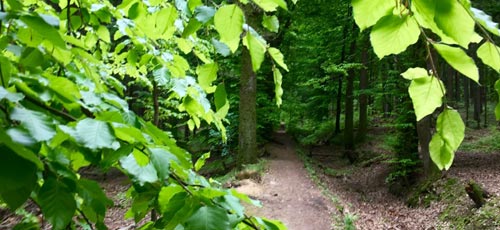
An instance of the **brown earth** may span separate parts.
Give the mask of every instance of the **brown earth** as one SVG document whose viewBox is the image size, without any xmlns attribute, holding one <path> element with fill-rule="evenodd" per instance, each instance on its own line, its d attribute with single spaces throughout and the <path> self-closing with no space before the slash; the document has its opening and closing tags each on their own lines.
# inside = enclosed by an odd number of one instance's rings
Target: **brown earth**
<svg viewBox="0 0 500 230">
<path fill-rule="evenodd" d="M 268 218 L 281 220 L 290 230 L 327 230 L 332 228 L 332 203 L 323 195 L 321 190 L 309 177 L 303 163 L 296 154 L 293 142 L 286 134 L 277 134 L 275 138 L 278 143 L 271 143 L 266 146 L 267 150 L 270 154 L 268 161 L 268 168 L 262 177 L 260 184 L 251 180 L 246 180 L 242 181 L 242 185 L 236 188 L 240 192 L 245 193 L 261 201 L 264 206 L 261 208 L 250 208 L 249 212 L 254 215 Z"/>
</svg>

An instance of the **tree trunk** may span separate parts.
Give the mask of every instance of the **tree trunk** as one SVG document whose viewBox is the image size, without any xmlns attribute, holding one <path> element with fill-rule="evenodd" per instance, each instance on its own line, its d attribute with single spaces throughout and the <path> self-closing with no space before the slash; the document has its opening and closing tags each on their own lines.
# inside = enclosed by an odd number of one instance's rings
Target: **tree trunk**
<svg viewBox="0 0 500 230">
<path fill-rule="evenodd" d="M 354 99 L 353 92 L 354 88 L 355 70 L 351 68 L 348 70 L 348 74 L 346 87 L 345 108 L 345 120 L 344 139 L 345 153 L 350 162 L 352 163 L 356 161 L 358 157 L 356 152 L 354 150 Z M 355 53 L 356 46 L 356 42 L 355 37 L 351 37 L 350 51 L 351 55 Z M 354 29 L 351 31 L 355 31 Z M 354 22 L 353 25 L 354 28 Z"/>
<path fill-rule="evenodd" d="M 343 82 L 342 80 L 343 76 L 339 74 L 338 79 L 338 84 L 336 100 L 336 106 L 335 125 L 335 134 L 339 134 L 340 132 L 340 122 L 342 110 L 342 104 L 341 106 L 342 98 L 342 86 Z"/>
<path fill-rule="evenodd" d="M 256 73 L 253 71 L 251 58 L 249 51 L 246 47 L 242 47 L 241 69 L 240 86 L 239 120 L 239 138 L 238 161 L 240 165 L 242 164 L 255 163 L 258 157 L 256 135 L 256 83 Z"/>
<path fill-rule="evenodd" d="M 471 80 L 469 79 L 464 79 L 464 92 L 465 110 L 466 111 L 465 118 L 465 122 L 468 127 L 469 125 L 469 117 L 470 99 L 470 89 L 469 85 Z"/>
<path fill-rule="evenodd" d="M 359 98 L 359 126 L 357 134 L 357 139 L 361 141 L 365 138 L 367 130 L 368 124 L 367 110 L 368 104 L 368 97 L 365 91 L 368 87 L 368 61 L 367 46 L 370 42 L 366 39 L 364 39 L 361 52 L 361 56 L 363 67 L 360 72 L 360 79 L 359 88 L 361 91 Z"/>
<path fill-rule="evenodd" d="M 473 110 L 473 118 L 476 123 L 476 126 L 474 126 L 478 129 L 480 128 L 480 124 L 481 116 L 480 118 L 481 108 L 481 103 L 480 88 L 477 84 L 473 83 L 471 85 L 471 91 L 474 105 Z"/>
<path fill-rule="evenodd" d="M 424 176 L 427 178 L 433 178 L 439 171 L 438 169 L 432 161 L 430 157 L 429 145 L 431 138 L 431 115 L 428 115 L 417 122 L 417 130 L 419 142 L 419 154 L 422 160 L 424 172 Z"/>
</svg>

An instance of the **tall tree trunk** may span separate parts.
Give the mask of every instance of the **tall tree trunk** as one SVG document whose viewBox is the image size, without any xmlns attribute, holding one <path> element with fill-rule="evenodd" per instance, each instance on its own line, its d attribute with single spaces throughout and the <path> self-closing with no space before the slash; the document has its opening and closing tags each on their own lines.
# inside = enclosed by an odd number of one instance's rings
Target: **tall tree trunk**
<svg viewBox="0 0 500 230">
<path fill-rule="evenodd" d="M 365 138 L 367 130 L 368 124 L 367 110 L 368 104 L 368 96 L 365 91 L 368 87 L 368 61 L 367 46 L 369 43 L 369 39 L 363 39 L 363 44 L 361 48 L 361 56 L 363 67 L 360 72 L 360 79 L 359 88 L 361 91 L 359 98 L 359 126 L 357 134 L 357 139 L 361 141 Z"/>
<path fill-rule="evenodd" d="M 341 118 L 342 108 L 341 101 L 342 103 L 342 86 L 343 82 L 342 80 L 343 76 L 339 74 L 338 79 L 338 84 L 336 100 L 336 105 L 335 124 L 335 134 L 339 134 L 340 132 L 340 122 Z"/>
<path fill-rule="evenodd" d="M 156 82 L 157 81 L 153 81 L 153 94 L 152 92 L 153 100 L 153 106 L 154 110 L 153 119 L 153 124 L 158 127 L 159 127 L 159 112 L 160 114 L 159 107 L 159 93 L 158 86 Z"/>
<path fill-rule="evenodd" d="M 476 123 L 476 128 L 478 129 L 480 128 L 480 124 L 481 116 L 480 118 L 481 109 L 480 88 L 477 84 L 473 83 L 471 85 L 471 91 L 474 105 L 473 110 L 473 118 Z"/>
<path fill-rule="evenodd" d="M 242 47 L 241 70 L 240 85 L 239 122 L 239 138 L 238 161 L 239 164 L 255 163 L 258 157 L 256 135 L 256 91 L 257 93 L 256 84 L 256 73 L 253 71 L 251 58 L 249 51 L 246 47 Z"/>
<path fill-rule="evenodd" d="M 470 82 L 472 80 L 468 79 L 464 79 L 464 93 L 465 109 L 466 113 L 465 116 L 466 125 L 469 126 L 469 117 L 470 99 L 470 86 L 469 88 Z"/>
<path fill-rule="evenodd" d="M 346 87 L 345 108 L 345 120 L 344 139 L 345 153 L 350 162 L 352 163 L 356 161 L 358 157 L 356 152 L 354 150 L 354 99 L 353 92 L 354 88 L 355 70 L 351 68 L 348 70 L 348 74 Z M 351 57 L 355 53 L 356 45 L 356 40 L 354 35 L 351 39 L 350 49 Z M 354 22 L 352 31 L 354 31 Z"/>
</svg>

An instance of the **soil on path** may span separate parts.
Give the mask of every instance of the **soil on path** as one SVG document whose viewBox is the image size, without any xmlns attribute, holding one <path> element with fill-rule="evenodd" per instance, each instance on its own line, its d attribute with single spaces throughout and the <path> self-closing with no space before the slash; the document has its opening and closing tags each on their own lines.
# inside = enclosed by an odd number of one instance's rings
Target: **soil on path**
<svg viewBox="0 0 500 230">
<path fill-rule="evenodd" d="M 253 198 L 260 200 L 263 204 L 263 208 L 254 208 L 250 207 L 249 211 L 251 215 L 262 216 L 267 218 L 280 220 L 291 230 L 325 230 L 332 229 L 332 214 L 334 210 L 331 202 L 323 195 L 321 190 L 309 177 L 303 163 L 296 154 L 294 143 L 290 137 L 283 133 L 277 133 L 274 138 L 277 143 L 271 143 L 266 146 L 266 150 L 271 154 L 268 160 L 268 168 L 262 177 L 260 182 L 249 180 L 242 181 L 240 186 L 236 189 L 240 192 L 246 193 Z"/>
</svg>

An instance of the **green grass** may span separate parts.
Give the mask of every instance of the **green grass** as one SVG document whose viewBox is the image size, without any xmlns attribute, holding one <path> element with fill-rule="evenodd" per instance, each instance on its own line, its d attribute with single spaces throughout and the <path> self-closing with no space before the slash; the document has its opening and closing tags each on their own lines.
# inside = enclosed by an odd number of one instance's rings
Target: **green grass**
<svg viewBox="0 0 500 230">
<path fill-rule="evenodd" d="M 495 127 L 490 127 L 487 132 L 481 133 L 482 136 L 478 137 L 474 137 L 473 139 L 469 140 L 466 138 L 459 149 L 460 151 L 473 152 L 491 153 L 492 152 L 500 152 L 500 131 Z M 476 132 L 467 129 L 466 134 L 473 135 L 477 135 Z"/>
</svg>

